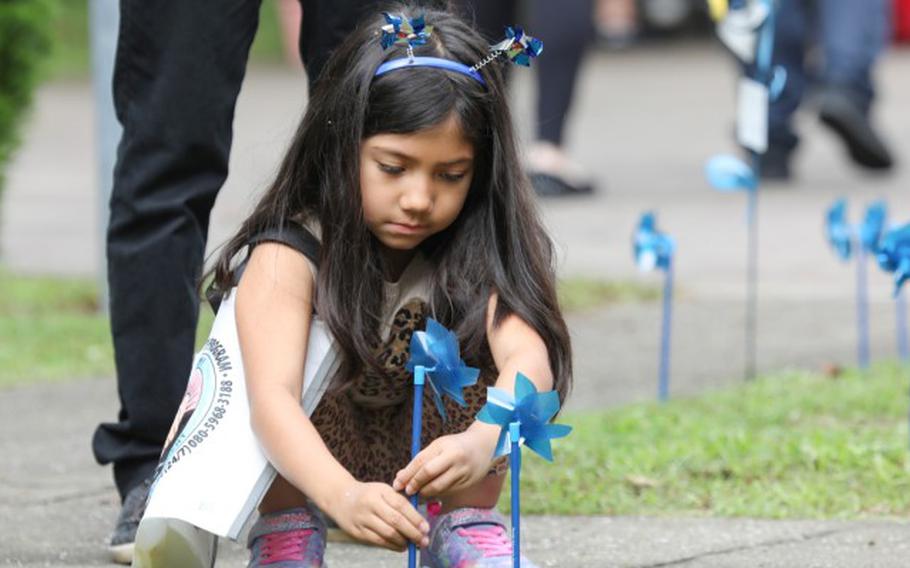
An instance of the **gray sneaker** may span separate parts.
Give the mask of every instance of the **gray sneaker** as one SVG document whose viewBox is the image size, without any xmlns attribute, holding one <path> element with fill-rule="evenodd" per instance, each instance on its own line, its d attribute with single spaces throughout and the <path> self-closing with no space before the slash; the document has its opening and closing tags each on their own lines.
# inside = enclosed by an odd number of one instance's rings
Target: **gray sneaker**
<svg viewBox="0 0 910 568">
<path fill-rule="evenodd" d="M 116 563 L 128 565 L 132 563 L 136 532 L 145 510 L 152 481 L 152 477 L 148 477 L 128 492 L 120 510 L 110 542 L 109 549 L 112 559 Z"/>
</svg>

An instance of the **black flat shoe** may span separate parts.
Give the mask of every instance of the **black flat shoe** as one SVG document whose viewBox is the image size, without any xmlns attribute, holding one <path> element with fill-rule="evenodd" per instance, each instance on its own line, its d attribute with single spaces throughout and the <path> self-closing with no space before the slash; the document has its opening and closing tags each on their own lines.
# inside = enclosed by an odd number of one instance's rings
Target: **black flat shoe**
<svg viewBox="0 0 910 568">
<path fill-rule="evenodd" d="M 593 193 L 594 189 L 591 184 L 573 185 L 562 178 L 551 174 L 536 172 L 538 173 L 530 173 L 528 176 L 536 194 L 541 197 L 563 197 L 589 195 Z"/>
<path fill-rule="evenodd" d="M 842 138 L 847 147 L 850 156 L 856 164 L 869 169 L 882 170 L 891 168 L 893 164 L 892 155 L 883 141 L 873 128 L 866 113 L 843 89 L 828 88 L 820 96 L 820 104 L 819 117 L 821 122 L 830 128 Z"/>
</svg>

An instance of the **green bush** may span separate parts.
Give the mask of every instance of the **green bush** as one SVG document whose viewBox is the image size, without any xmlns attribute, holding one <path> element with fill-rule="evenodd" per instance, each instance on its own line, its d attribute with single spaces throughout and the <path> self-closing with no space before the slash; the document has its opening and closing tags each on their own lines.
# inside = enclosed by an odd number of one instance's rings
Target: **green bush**
<svg viewBox="0 0 910 568">
<path fill-rule="evenodd" d="M 50 51 L 53 10 L 52 0 L 0 0 L 0 193 L 2 193 L 4 169 L 18 141 L 18 130 L 32 97 L 37 81 L 38 66 Z"/>
</svg>

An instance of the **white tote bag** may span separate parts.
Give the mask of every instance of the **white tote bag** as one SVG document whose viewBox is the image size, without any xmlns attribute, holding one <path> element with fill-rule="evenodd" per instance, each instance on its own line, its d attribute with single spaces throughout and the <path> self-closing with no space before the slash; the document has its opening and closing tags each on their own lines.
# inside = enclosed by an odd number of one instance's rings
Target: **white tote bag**
<svg viewBox="0 0 910 568">
<path fill-rule="evenodd" d="M 207 342 L 195 357 L 186 392 L 166 442 L 143 520 L 155 518 L 180 520 L 212 534 L 237 540 L 276 475 L 252 430 L 243 366 L 236 330 L 234 303 L 236 289 L 232 289 L 221 303 Z M 314 314 L 310 329 L 305 365 L 304 387 L 301 404 L 308 417 L 315 410 L 339 361 L 333 341 L 323 321 Z"/>
</svg>

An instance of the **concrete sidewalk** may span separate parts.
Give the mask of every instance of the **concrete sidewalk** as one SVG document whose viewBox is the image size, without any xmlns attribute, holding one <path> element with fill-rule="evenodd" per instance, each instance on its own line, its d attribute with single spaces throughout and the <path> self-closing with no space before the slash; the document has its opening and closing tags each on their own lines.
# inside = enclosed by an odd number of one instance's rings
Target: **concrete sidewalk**
<svg viewBox="0 0 910 568">
<path fill-rule="evenodd" d="M 107 469 L 99 468 L 90 457 L 89 440 L 96 422 L 115 407 L 113 382 L 106 379 L 0 390 L 0 499 L 0 566 L 98 566 L 108 564 L 105 543 L 119 505 Z M 543 566 L 566 568 L 585 567 L 707 567 L 894 568 L 907 566 L 910 555 L 910 524 L 901 521 L 835 522 L 584 517 L 528 517 L 524 519 L 523 550 Z M 328 557 L 331 567 L 398 567 L 406 564 L 407 557 L 361 546 L 331 544 Z M 241 545 L 222 542 L 217 566 L 245 566 L 246 553 Z"/>
</svg>

